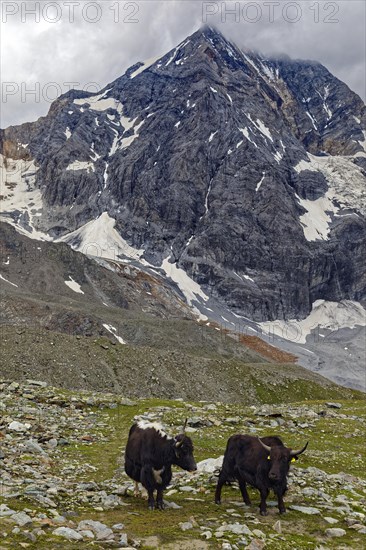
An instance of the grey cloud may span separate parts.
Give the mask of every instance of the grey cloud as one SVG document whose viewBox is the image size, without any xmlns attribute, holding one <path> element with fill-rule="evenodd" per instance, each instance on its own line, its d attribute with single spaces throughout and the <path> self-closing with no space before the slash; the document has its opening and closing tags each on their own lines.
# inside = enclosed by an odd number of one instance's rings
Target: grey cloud
<svg viewBox="0 0 366 550">
<path fill-rule="evenodd" d="M 270 23 L 268 2 L 208 2 L 181 0 L 120 2 L 119 21 L 114 21 L 115 12 L 111 8 L 117 1 L 98 1 L 101 16 L 100 21 L 93 23 L 86 21 L 81 14 L 87 3 L 80 0 L 75 7 L 75 19 L 73 23 L 69 22 L 69 9 L 65 0 L 57 0 L 62 16 L 58 23 L 46 22 L 42 15 L 39 23 L 34 23 L 34 17 L 27 15 L 25 24 L 20 21 L 21 10 L 33 6 L 34 2 L 3 2 L 1 6 L 15 4 L 19 7 L 19 12 L 4 22 L 4 10 L 2 15 L 1 52 L 1 74 L 4 93 L 7 83 L 14 83 L 18 91 L 12 95 L 3 95 L 1 105 L 1 127 L 33 120 L 47 113 L 51 102 L 45 96 L 54 97 L 56 90 L 48 83 L 57 82 L 59 91 L 66 92 L 66 82 L 77 82 L 79 88 L 85 88 L 89 82 L 95 82 L 101 88 L 122 74 L 131 65 L 139 61 L 165 53 L 198 28 L 202 23 L 203 8 L 217 11 L 214 16 L 207 17 L 207 22 L 218 27 L 228 38 L 233 39 L 239 46 L 261 51 L 268 55 L 286 54 L 294 58 L 314 59 L 324 64 L 334 74 L 365 99 L 365 2 L 356 0 L 331 2 L 272 2 L 276 20 Z M 240 7 L 240 16 L 236 22 L 233 15 L 225 16 L 222 5 L 229 9 Z M 324 23 L 325 16 L 331 16 L 332 4 L 340 9 L 333 19 L 339 19 L 337 23 Z M 283 10 L 292 18 L 300 6 L 301 18 L 295 23 L 290 23 L 283 18 Z M 249 18 L 254 18 L 256 8 L 262 16 L 255 24 L 243 18 L 243 6 Z M 314 12 L 309 7 L 319 3 L 319 23 L 314 22 Z M 26 92 L 35 87 L 37 82 L 39 90 L 38 98 Z M 48 2 L 41 2 L 42 9 Z M 88 16 L 93 17 L 92 7 Z"/>
</svg>

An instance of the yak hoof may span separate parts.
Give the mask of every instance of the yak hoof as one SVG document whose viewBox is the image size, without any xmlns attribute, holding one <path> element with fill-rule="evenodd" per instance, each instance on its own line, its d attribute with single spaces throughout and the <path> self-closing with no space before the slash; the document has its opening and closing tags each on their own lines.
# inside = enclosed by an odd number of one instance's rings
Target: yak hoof
<svg viewBox="0 0 366 550">
<path fill-rule="evenodd" d="M 163 502 L 159 502 L 158 504 L 157 502 L 156 508 L 159 510 L 164 510 L 165 508 L 165 504 Z"/>
<path fill-rule="evenodd" d="M 263 511 L 261 509 L 260 514 L 260 515 L 265 516 L 269 515 L 268 514 L 268 511 L 267 510 Z"/>
<path fill-rule="evenodd" d="M 285 514 L 286 513 L 286 509 L 280 509 L 279 512 L 281 514 Z"/>
<path fill-rule="evenodd" d="M 156 508 L 155 507 L 154 503 L 148 505 L 148 509 L 152 511 Z"/>
<path fill-rule="evenodd" d="M 217 505 L 221 505 L 221 500 L 215 500 L 215 504 Z"/>
</svg>

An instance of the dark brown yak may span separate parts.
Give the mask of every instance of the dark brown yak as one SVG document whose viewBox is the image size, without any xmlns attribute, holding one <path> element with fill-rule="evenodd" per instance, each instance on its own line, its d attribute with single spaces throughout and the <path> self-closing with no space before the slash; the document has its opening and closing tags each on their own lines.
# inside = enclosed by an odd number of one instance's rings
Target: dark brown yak
<svg viewBox="0 0 366 550">
<path fill-rule="evenodd" d="M 277 495 L 279 512 L 285 514 L 286 510 L 283 500 L 283 496 L 287 489 L 287 476 L 291 460 L 297 460 L 298 456 L 306 450 L 308 443 L 301 449 L 295 450 L 285 447 L 280 438 L 275 436 L 271 436 L 260 438 L 248 435 L 234 435 L 229 438 L 224 457 L 222 468 L 220 472 L 215 495 L 215 504 L 221 504 L 221 488 L 226 482 L 236 480 L 238 481 L 243 500 L 247 506 L 251 504 L 246 487 L 247 483 L 259 490 L 261 496 L 260 511 L 261 515 L 267 515 L 266 499 L 271 488 Z"/>
</svg>

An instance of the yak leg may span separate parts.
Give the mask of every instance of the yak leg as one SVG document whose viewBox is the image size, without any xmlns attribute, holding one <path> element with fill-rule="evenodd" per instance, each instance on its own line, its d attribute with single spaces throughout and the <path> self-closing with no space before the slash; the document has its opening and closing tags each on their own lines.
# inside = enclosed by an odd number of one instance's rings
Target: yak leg
<svg viewBox="0 0 366 550">
<path fill-rule="evenodd" d="M 152 468 L 149 464 L 143 467 L 141 474 L 141 482 L 146 489 L 148 493 L 148 508 L 152 511 L 155 507 L 154 496 L 154 492 L 155 484 L 153 476 Z"/>
<path fill-rule="evenodd" d="M 147 497 L 147 492 L 145 488 L 140 486 L 139 482 L 135 482 L 134 489 L 134 497 L 138 498 L 142 497 L 140 498 L 146 499 Z"/>
<path fill-rule="evenodd" d="M 249 506 L 251 505 L 251 502 L 247 491 L 246 484 L 245 480 L 241 477 L 239 477 L 238 480 L 240 489 L 244 503 Z"/>
<path fill-rule="evenodd" d="M 154 510 L 155 506 L 154 495 L 154 490 L 149 488 L 148 491 L 148 506 L 149 510 Z"/>
<path fill-rule="evenodd" d="M 217 504 L 221 504 L 221 491 L 223 486 L 226 482 L 227 481 L 227 477 L 225 473 L 221 469 L 219 476 L 217 485 L 215 493 L 215 503 Z"/>
<path fill-rule="evenodd" d="M 269 491 L 266 487 L 262 487 L 260 490 L 261 499 L 260 508 L 260 514 L 264 516 L 268 515 L 266 501 L 266 499 L 269 493 Z"/>
<path fill-rule="evenodd" d="M 157 490 L 156 506 L 158 510 L 163 510 L 165 507 L 163 500 L 163 488 L 159 487 Z"/>
<path fill-rule="evenodd" d="M 283 499 L 283 494 L 278 493 L 277 495 L 278 505 L 279 510 L 280 514 L 282 514 L 286 513 L 286 508 Z"/>
<path fill-rule="evenodd" d="M 135 481 L 134 492 L 134 497 L 141 497 L 141 491 L 139 486 L 139 482 Z"/>
</svg>

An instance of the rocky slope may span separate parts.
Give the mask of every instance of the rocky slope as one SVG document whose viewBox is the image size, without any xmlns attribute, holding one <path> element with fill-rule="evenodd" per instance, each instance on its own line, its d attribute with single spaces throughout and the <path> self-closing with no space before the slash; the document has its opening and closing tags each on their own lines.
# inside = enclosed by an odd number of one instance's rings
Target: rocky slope
<svg viewBox="0 0 366 550">
<path fill-rule="evenodd" d="M 362 549 L 366 539 L 366 504 L 365 458 L 362 453 L 365 427 L 365 401 L 350 393 L 351 400 L 339 402 L 307 401 L 291 405 L 275 404 L 251 407 L 206 402 L 192 403 L 181 401 L 131 400 L 115 395 L 84 392 L 70 393 L 31 379 L 24 385 L 0 379 L 0 464 L 2 485 L 0 494 L 1 548 L 57 549 L 62 548 L 129 548 L 173 550 L 178 547 L 186 550 L 289 549 L 297 548 Z M 258 510 L 259 496 L 257 491 L 249 489 L 253 507 L 243 506 L 236 483 L 224 488 L 222 505 L 218 507 L 213 502 L 216 478 L 213 472 L 220 464 L 227 438 L 236 432 L 247 432 L 261 436 L 276 432 L 288 445 L 299 446 L 309 439 L 309 449 L 291 469 L 286 500 L 288 512 L 280 517 L 273 501 L 269 501 L 269 516 L 261 517 Z M 199 468 L 194 475 L 175 469 L 171 487 L 165 494 L 167 509 L 161 513 L 148 512 L 145 500 L 133 497 L 133 483 L 123 473 L 123 453 L 129 428 L 134 417 L 163 422 L 170 434 L 178 433 L 186 416 Z"/>
<path fill-rule="evenodd" d="M 210 27 L 199 30 L 173 50 L 149 64 L 138 63 L 96 95 L 73 90 L 54 102 L 47 116 L 34 122 L 0 131 L 2 174 L 5 185 L 2 195 L 2 217 L 34 238 L 59 239 L 86 253 L 117 259 L 120 255 L 164 267 L 167 273 L 173 268 L 182 267 L 193 279 L 235 311 L 259 321 L 307 316 L 315 300 L 365 300 L 365 142 L 366 120 L 365 107 L 360 98 L 321 65 L 313 61 L 270 60 L 252 52 L 243 52 Z"/>
<path fill-rule="evenodd" d="M 103 311 L 102 317 L 108 324 L 111 311 L 117 309 L 126 315 L 138 314 L 142 312 L 163 319 L 195 319 L 193 312 L 169 283 L 158 272 L 150 270 L 142 271 L 133 266 L 108 260 L 98 263 L 84 255 L 74 251 L 67 244 L 36 241 L 20 234 L 10 225 L 0 222 L 0 254 L 1 298 L 3 299 L 2 320 L 17 324 L 26 324 L 33 327 L 39 325 L 75 334 L 86 335 L 104 334 L 95 329 L 93 320 L 72 324 L 72 318 L 77 316 L 77 308 L 86 310 L 90 307 Z M 16 306 L 18 300 L 35 303 L 33 310 L 26 306 L 22 309 Z M 70 321 L 68 326 L 66 321 L 68 316 Z M 37 311 L 36 304 L 37 300 L 39 306 Z M 60 324 L 56 321 L 60 316 Z"/>
<path fill-rule="evenodd" d="M 72 389 L 122 392 L 130 396 L 151 395 L 170 398 L 181 396 L 187 399 L 211 398 L 231 402 L 249 401 L 255 403 L 263 393 L 280 392 L 284 402 L 293 394 L 304 397 L 340 396 L 345 391 L 327 380 L 294 364 L 296 356 L 279 350 L 255 336 L 254 328 L 245 336 L 238 325 L 227 328 L 221 324 L 198 319 L 177 288 L 164 277 L 164 271 L 145 266 L 143 270 L 132 263 L 125 264 L 110 260 L 97 261 L 73 250 L 64 243 L 40 242 L 21 235 L 8 224 L 0 223 L 0 356 L 0 375 L 8 376 L 17 381 L 35 378 Z"/>
</svg>

